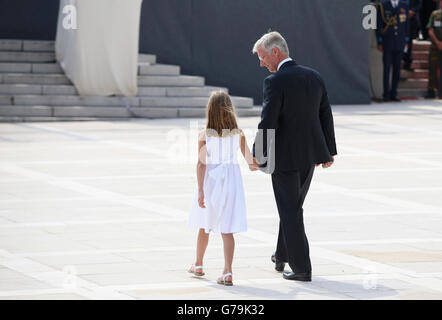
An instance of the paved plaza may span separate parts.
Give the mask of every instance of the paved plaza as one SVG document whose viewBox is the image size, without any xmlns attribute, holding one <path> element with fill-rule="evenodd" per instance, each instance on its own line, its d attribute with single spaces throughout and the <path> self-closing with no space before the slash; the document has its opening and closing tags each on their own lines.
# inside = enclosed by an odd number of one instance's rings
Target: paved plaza
<svg viewBox="0 0 442 320">
<path fill-rule="evenodd" d="M 334 165 L 328 169 L 317 168 L 304 207 L 304 222 L 309 240 L 313 270 L 313 282 L 303 283 L 284 280 L 274 269 L 270 257 L 275 248 L 279 221 L 269 176 L 259 172 L 250 172 L 242 158 L 241 163 L 247 203 L 248 231 L 237 235 L 232 287 L 217 286 L 216 280 L 223 270 L 222 240 L 219 234 L 211 235 L 205 261 L 205 276 L 197 279 L 186 272 L 195 259 L 196 231 L 187 228 L 187 216 L 196 188 L 196 134 L 205 124 L 204 119 L 180 119 L 104 121 L 0 123 L 0 299 L 330 299 L 442 299 L 442 101 L 409 101 L 395 104 L 333 106 L 338 154 Z M 251 146 L 259 117 L 239 118 Z"/>
</svg>

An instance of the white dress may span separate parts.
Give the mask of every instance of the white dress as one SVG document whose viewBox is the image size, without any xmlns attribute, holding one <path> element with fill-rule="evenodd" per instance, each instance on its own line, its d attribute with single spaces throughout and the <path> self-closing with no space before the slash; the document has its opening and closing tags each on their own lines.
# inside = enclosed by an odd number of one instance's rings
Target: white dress
<svg viewBox="0 0 442 320">
<path fill-rule="evenodd" d="M 206 147 L 207 153 L 206 164 L 206 169 L 203 188 L 205 208 L 199 207 L 198 200 L 198 190 L 197 190 L 192 203 L 189 218 L 189 227 L 198 229 L 203 228 L 207 234 L 211 231 L 218 233 L 234 233 L 247 231 L 246 208 L 243 184 L 239 165 L 237 159 L 237 154 L 240 147 L 240 133 L 235 135 L 224 137 L 216 137 L 206 136 Z"/>
</svg>

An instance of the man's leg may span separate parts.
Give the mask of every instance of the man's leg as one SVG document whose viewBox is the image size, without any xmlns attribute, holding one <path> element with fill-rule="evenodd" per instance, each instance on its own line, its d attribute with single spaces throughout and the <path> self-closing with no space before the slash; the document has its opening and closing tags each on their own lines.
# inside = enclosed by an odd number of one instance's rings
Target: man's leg
<svg viewBox="0 0 442 320">
<path fill-rule="evenodd" d="M 439 67 L 439 77 L 437 89 L 438 97 L 440 99 L 442 99 L 442 52 L 440 51 L 438 51 L 437 54 L 438 62 L 437 60 Z"/>
<path fill-rule="evenodd" d="M 433 47 L 433 44 L 430 49 L 429 60 L 429 80 L 428 84 L 427 93 L 425 97 L 429 99 L 435 98 L 435 94 L 434 91 L 437 86 L 437 70 L 438 60 L 437 49 Z"/>
<path fill-rule="evenodd" d="M 393 66 L 392 75 L 392 82 L 390 96 L 391 99 L 396 99 L 397 97 L 397 90 L 400 78 L 401 63 L 403 52 L 401 51 L 394 51 L 392 54 L 392 68 Z"/>
<path fill-rule="evenodd" d="M 384 50 L 383 55 L 383 96 L 384 100 L 389 99 L 390 97 L 390 70 L 392 62 L 392 53 L 390 52 L 385 52 Z"/>
<path fill-rule="evenodd" d="M 277 257 L 283 259 L 286 253 L 287 259 L 292 270 L 297 273 L 311 272 L 311 264 L 309 254 L 309 247 L 307 238 L 305 232 L 303 220 L 303 210 L 302 208 L 305 197 L 308 191 L 313 174 L 314 166 L 300 171 L 284 172 L 277 172 L 272 175 L 272 182 L 276 201 L 280 218 L 280 227 L 282 230 L 279 235 L 278 242 L 278 248 L 276 254 Z M 283 250 L 285 243 L 285 253 Z"/>
<path fill-rule="evenodd" d="M 404 65 L 404 69 L 409 70 L 411 69 L 412 59 L 413 39 L 415 33 L 416 25 L 417 22 L 416 22 L 415 18 L 414 18 L 410 20 L 410 28 L 408 45 L 408 49 L 406 53 L 404 53 L 403 57 Z"/>
<path fill-rule="evenodd" d="M 288 262 L 288 260 L 287 249 L 284 235 L 284 231 L 282 226 L 282 222 L 280 220 L 279 226 L 279 230 L 277 244 L 277 248 L 275 253 L 275 257 L 277 261 L 284 262 Z"/>
</svg>

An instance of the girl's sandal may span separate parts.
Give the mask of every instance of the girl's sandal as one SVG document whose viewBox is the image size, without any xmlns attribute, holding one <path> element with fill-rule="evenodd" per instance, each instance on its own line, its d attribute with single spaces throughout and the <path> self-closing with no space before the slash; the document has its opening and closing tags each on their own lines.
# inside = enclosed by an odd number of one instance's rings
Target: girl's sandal
<svg viewBox="0 0 442 320">
<path fill-rule="evenodd" d="M 206 274 L 202 271 L 203 267 L 204 266 L 196 266 L 192 265 L 190 269 L 189 268 L 188 272 L 194 274 L 196 276 L 203 276 Z M 198 271 L 199 270 L 201 271 Z"/>
<path fill-rule="evenodd" d="M 227 277 L 232 277 L 232 273 L 225 273 L 227 274 L 223 274 L 219 279 L 218 277 L 217 283 L 225 286 L 232 286 L 233 284 L 233 282 L 231 280 L 229 281 L 226 280 Z"/>
</svg>

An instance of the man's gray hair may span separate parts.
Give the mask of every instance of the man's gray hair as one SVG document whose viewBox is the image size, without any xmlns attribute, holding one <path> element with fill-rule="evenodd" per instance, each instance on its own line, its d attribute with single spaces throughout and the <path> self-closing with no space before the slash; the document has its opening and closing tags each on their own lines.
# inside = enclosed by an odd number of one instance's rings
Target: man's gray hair
<svg viewBox="0 0 442 320">
<path fill-rule="evenodd" d="M 273 48 L 277 48 L 283 53 L 289 55 L 289 51 L 288 46 L 286 41 L 279 32 L 274 31 L 265 34 L 258 40 L 256 42 L 253 47 L 252 52 L 253 53 L 257 53 L 258 47 L 267 52 L 270 52 Z"/>
</svg>

